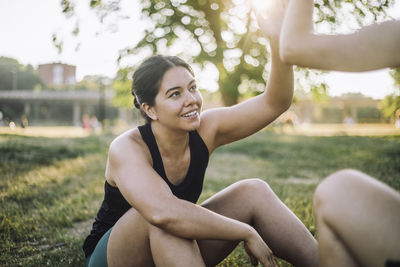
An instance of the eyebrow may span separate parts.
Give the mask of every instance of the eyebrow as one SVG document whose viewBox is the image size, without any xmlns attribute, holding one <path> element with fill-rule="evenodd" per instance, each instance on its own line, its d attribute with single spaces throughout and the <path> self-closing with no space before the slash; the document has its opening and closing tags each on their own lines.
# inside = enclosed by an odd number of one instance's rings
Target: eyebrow
<svg viewBox="0 0 400 267">
<path fill-rule="evenodd" d="M 180 86 L 176 86 L 176 87 L 169 88 L 166 92 L 165 95 L 166 95 L 170 92 L 174 90 L 182 88 Z M 193 80 L 192 80 L 188 83 L 188 87 L 189 86 L 195 82 L 194 78 Z"/>
</svg>

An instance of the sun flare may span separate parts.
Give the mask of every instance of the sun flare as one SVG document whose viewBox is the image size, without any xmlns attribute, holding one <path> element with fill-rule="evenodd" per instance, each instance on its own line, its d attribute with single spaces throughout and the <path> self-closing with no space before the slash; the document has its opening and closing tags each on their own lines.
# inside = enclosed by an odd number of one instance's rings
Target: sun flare
<svg viewBox="0 0 400 267">
<path fill-rule="evenodd" d="M 275 0 L 251 0 L 252 2 L 253 7 L 256 12 L 260 14 L 264 17 L 268 16 L 271 11 L 271 7 L 274 1 L 277 1 Z"/>
</svg>

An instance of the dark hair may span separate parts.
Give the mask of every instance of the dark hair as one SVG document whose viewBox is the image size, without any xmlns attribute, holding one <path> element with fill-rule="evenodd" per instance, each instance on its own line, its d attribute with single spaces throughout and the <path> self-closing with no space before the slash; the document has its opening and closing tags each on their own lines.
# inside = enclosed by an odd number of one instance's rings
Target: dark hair
<svg viewBox="0 0 400 267">
<path fill-rule="evenodd" d="M 181 59 L 175 56 L 169 56 L 155 55 L 143 61 L 133 74 L 133 81 L 132 88 L 131 92 L 134 97 L 134 103 L 135 107 L 139 109 L 142 115 L 146 121 L 146 123 L 151 123 L 151 119 L 141 108 L 141 104 L 144 103 L 148 104 L 149 106 L 153 106 L 155 101 L 156 96 L 159 91 L 162 80 L 165 73 L 171 68 L 180 66 L 186 68 L 194 77 L 194 73 L 190 65 Z"/>
</svg>

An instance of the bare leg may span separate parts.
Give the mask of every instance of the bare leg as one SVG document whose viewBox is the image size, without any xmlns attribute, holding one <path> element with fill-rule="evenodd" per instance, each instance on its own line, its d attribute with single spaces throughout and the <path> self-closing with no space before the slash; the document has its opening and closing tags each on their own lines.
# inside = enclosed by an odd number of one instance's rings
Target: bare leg
<svg viewBox="0 0 400 267">
<path fill-rule="evenodd" d="M 196 241 L 192 240 L 179 238 L 168 233 L 156 227 L 151 226 L 152 230 L 150 230 L 151 249 L 154 262 L 155 262 L 156 266 L 205 266 L 202 258 Z"/>
<path fill-rule="evenodd" d="M 238 182 L 230 186 L 219 192 L 203 203 L 202 206 L 228 217 L 253 225 L 274 253 L 276 255 L 292 263 L 297 266 L 318 266 L 318 259 L 317 244 L 315 240 L 306 228 L 301 222 L 279 199 L 264 181 L 257 179 L 251 179 Z M 199 240 L 198 243 L 205 262 L 209 266 L 213 266 L 224 259 L 236 246 L 238 242 Z"/>
<path fill-rule="evenodd" d="M 360 172 L 352 170 L 345 170 L 332 174 L 318 186 L 315 194 L 314 207 L 319 238 L 319 245 L 320 261 L 322 266 L 385 266 L 386 259 L 400 259 L 400 194 L 386 185 Z"/>
<path fill-rule="evenodd" d="M 155 265 L 160 266 L 205 266 L 197 245 L 195 241 L 180 238 L 172 235 L 148 223 L 135 209 L 131 208 L 121 217 L 115 225 L 110 235 L 107 250 L 107 258 L 109 267 L 120 266 L 126 267 L 129 266 L 138 266 L 142 267 Z"/>
</svg>

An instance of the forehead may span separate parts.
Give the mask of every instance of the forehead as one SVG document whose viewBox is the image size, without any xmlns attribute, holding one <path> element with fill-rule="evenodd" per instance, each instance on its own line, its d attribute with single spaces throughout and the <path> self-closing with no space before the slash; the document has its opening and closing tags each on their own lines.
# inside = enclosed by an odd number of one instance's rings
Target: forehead
<svg viewBox="0 0 400 267">
<path fill-rule="evenodd" d="M 169 69 L 164 75 L 161 84 L 161 90 L 168 90 L 169 88 L 178 87 L 186 87 L 194 78 L 190 72 L 185 68 L 180 66 L 179 66 Z"/>
</svg>

